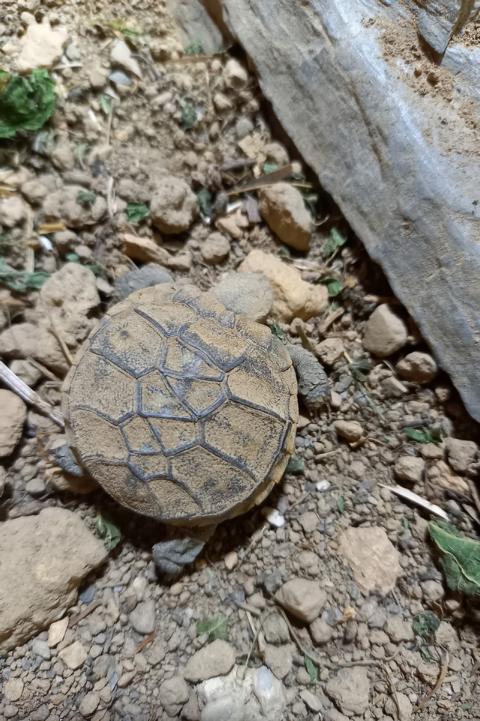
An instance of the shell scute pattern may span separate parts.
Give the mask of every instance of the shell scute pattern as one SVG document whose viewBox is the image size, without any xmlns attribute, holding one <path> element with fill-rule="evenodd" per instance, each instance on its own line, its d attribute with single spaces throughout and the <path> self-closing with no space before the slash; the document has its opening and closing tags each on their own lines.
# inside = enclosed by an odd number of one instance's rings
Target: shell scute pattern
<svg viewBox="0 0 480 721">
<path fill-rule="evenodd" d="M 292 449 L 284 447 L 294 428 L 298 414 L 295 377 L 285 349 L 274 345 L 270 331 L 247 319 L 234 316 L 207 293 L 167 286 L 144 289 L 113 307 L 96 332 L 89 338 L 66 383 L 64 406 L 70 440 L 81 462 L 109 493 L 126 507 L 162 520 L 193 525 L 221 520 L 248 509 L 280 478 Z"/>
</svg>

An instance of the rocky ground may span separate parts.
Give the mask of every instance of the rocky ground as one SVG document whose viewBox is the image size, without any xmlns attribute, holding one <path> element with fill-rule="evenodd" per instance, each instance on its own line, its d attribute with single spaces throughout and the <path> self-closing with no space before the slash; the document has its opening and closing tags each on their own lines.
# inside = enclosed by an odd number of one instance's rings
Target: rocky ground
<svg viewBox="0 0 480 721">
<path fill-rule="evenodd" d="M 219 527 L 200 557 L 171 584 L 158 579 L 151 546 L 165 538 L 166 530 L 121 509 L 89 480 L 62 472 L 53 451 L 64 443 L 58 424 L 8 390 L 0 390 L 0 483 L 2 522 L 0 529 L 0 718 L 56 721 L 87 718 L 99 721 L 306 719 L 393 721 L 479 719 L 478 604 L 448 589 L 428 534 L 429 512 L 390 491 L 396 485 L 438 506 L 465 535 L 474 537 L 479 524 L 477 429 L 383 278 L 295 154 L 272 134 L 261 94 L 236 48 L 210 57 L 196 42 L 184 45 L 162 1 L 138 0 L 127 4 L 46 0 L 2 1 L 0 45 L 3 67 L 27 71 L 39 63 L 50 70 L 57 86 L 57 111 L 43 130 L 0 143 L 0 355 L 7 365 L 59 413 L 62 380 L 76 351 L 109 304 L 136 288 L 173 278 L 215 291 L 224 304 L 268 324 L 276 335 L 297 345 L 302 406 L 295 453 L 284 480 L 261 507 Z"/>
</svg>

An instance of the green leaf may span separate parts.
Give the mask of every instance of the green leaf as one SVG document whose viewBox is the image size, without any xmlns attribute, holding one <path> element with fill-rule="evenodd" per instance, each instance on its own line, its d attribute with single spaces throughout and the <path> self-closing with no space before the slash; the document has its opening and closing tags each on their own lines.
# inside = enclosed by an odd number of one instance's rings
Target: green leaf
<svg viewBox="0 0 480 721">
<path fill-rule="evenodd" d="M 32 290 L 36 290 L 40 289 L 49 277 L 49 273 L 43 271 L 39 271 L 31 273 L 24 271 L 18 271 L 5 262 L 4 258 L 0 258 L 0 285 L 3 285 L 16 292 L 23 293 Z"/>
<path fill-rule="evenodd" d="M 65 254 L 65 259 L 69 262 L 80 262 L 80 256 L 77 254 L 73 252 L 69 252 Z"/>
<path fill-rule="evenodd" d="M 14 138 L 18 131 L 31 131 L 40 130 L 52 115 L 55 109 L 56 98 L 54 82 L 47 71 L 43 69 L 35 69 L 28 75 L 21 76 L 0 70 L 0 139 Z"/>
<path fill-rule="evenodd" d="M 127 204 L 126 213 L 129 221 L 133 224 L 137 224 L 141 222 L 146 219 L 150 215 L 150 211 L 149 207 L 145 204 L 141 203 L 135 203 L 131 202 Z"/>
<path fill-rule="evenodd" d="M 193 128 L 196 123 L 198 119 L 198 114 L 196 109 L 194 105 L 190 103 L 186 102 L 182 104 L 181 111 L 181 119 L 180 123 L 182 128 L 186 130 Z"/>
<path fill-rule="evenodd" d="M 184 54 L 187 55 L 193 56 L 197 55 L 201 55 L 205 53 L 205 51 L 201 41 L 197 40 L 187 45 L 184 50 Z"/>
<path fill-rule="evenodd" d="M 480 542 L 475 540 L 457 535 L 456 529 L 453 533 L 451 528 L 437 522 L 429 522 L 428 529 L 431 537 L 441 555 L 441 562 L 449 589 L 456 592 L 460 592 L 470 595 L 480 595 Z"/>
<path fill-rule="evenodd" d="M 205 619 L 203 619 L 197 622 L 196 629 L 197 635 L 207 634 L 209 642 L 219 639 L 224 640 L 228 640 L 228 619 L 224 615 Z"/>
<path fill-rule="evenodd" d="M 206 188 L 201 188 L 196 194 L 198 206 L 202 215 L 208 218 L 212 217 L 214 212 L 213 205 L 213 196 L 211 192 Z"/>
<path fill-rule="evenodd" d="M 99 513 L 96 518 L 96 530 L 108 551 L 112 550 L 120 543 L 122 536 L 119 529 L 112 521 L 108 520 Z"/>
<path fill-rule="evenodd" d="M 337 279 L 329 277 L 325 277 L 320 280 L 321 283 L 326 286 L 330 297 L 331 298 L 337 297 L 343 290 L 343 284 Z"/>
<path fill-rule="evenodd" d="M 337 249 L 342 247 L 347 241 L 347 239 L 337 228 L 333 227 L 330 231 L 330 235 L 324 244 L 322 248 L 322 256 L 326 258 L 332 255 Z"/>
<path fill-rule="evenodd" d="M 339 513 L 343 514 L 345 510 L 345 498 L 342 496 L 338 496 L 337 499 L 336 506 L 337 504 L 337 509 Z"/>
<path fill-rule="evenodd" d="M 439 443 L 441 440 L 441 435 L 439 431 L 435 430 L 431 430 L 427 428 L 414 428 L 408 427 L 404 429 L 404 433 L 409 439 L 419 443 Z"/>
<path fill-rule="evenodd" d="M 109 115 L 112 109 L 112 98 L 106 94 L 102 94 L 99 99 L 100 108 L 105 115 Z"/>
<path fill-rule="evenodd" d="M 304 657 L 304 662 L 305 668 L 309 676 L 311 683 L 317 683 L 319 675 L 317 666 L 313 660 L 306 654 Z"/>
<path fill-rule="evenodd" d="M 77 194 L 76 199 L 77 203 L 85 207 L 89 207 L 93 205 L 96 199 L 96 194 L 92 191 L 84 190 L 80 190 Z"/>
<path fill-rule="evenodd" d="M 440 624 L 440 620 L 431 610 L 417 614 L 412 621 L 412 628 L 416 636 L 418 636 L 426 640 L 432 638 Z"/>
<path fill-rule="evenodd" d="M 303 459 L 299 457 L 294 455 L 289 460 L 287 465 L 286 472 L 293 475 L 300 475 L 304 473 L 305 468 L 305 464 Z"/>
</svg>

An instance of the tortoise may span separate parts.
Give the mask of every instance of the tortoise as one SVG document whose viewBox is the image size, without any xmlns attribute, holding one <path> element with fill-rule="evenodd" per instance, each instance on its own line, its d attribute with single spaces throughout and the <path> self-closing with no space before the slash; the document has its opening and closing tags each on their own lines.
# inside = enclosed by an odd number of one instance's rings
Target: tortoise
<svg viewBox="0 0 480 721">
<path fill-rule="evenodd" d="M 81 466 L 122 506 L 165 523 L 187 527 L 212 525 L 243 513 L 262 501 L 281 478 L 293 450 L 298 413 L 297 382 L 290 354 L 269 328 L 225 308 L 212 294 L 188 285 L 182 288 L 166 283 L 132 292 L 126 299 L 114 304 L 83 344 L 64 382 L 62 406 L 69 444 Z"/>
</svg>

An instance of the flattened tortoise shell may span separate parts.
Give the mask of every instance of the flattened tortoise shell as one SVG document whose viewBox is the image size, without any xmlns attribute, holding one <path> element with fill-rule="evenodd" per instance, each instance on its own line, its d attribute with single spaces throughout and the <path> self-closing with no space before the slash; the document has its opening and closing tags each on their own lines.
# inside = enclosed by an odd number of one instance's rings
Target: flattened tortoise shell
<svg viewBox="0 0 480 721">
<path fill-rule="evenodd" d="M 80 462 L 111 496 L 129 509 L 165 522 L 187 525 L 209 524 L 237 515 L 263 500 L 282 475 L 293 448 L 298 413 L 297 382 L 288 351 L 267 328 L 225 309 L 212 295 L 191 287 L 180 289 L 164 284 L 135 292 L 125 300 L 113 306 L 83 346 L 65 381 L 63 403 L 69 441 Z"/>
</svg>

